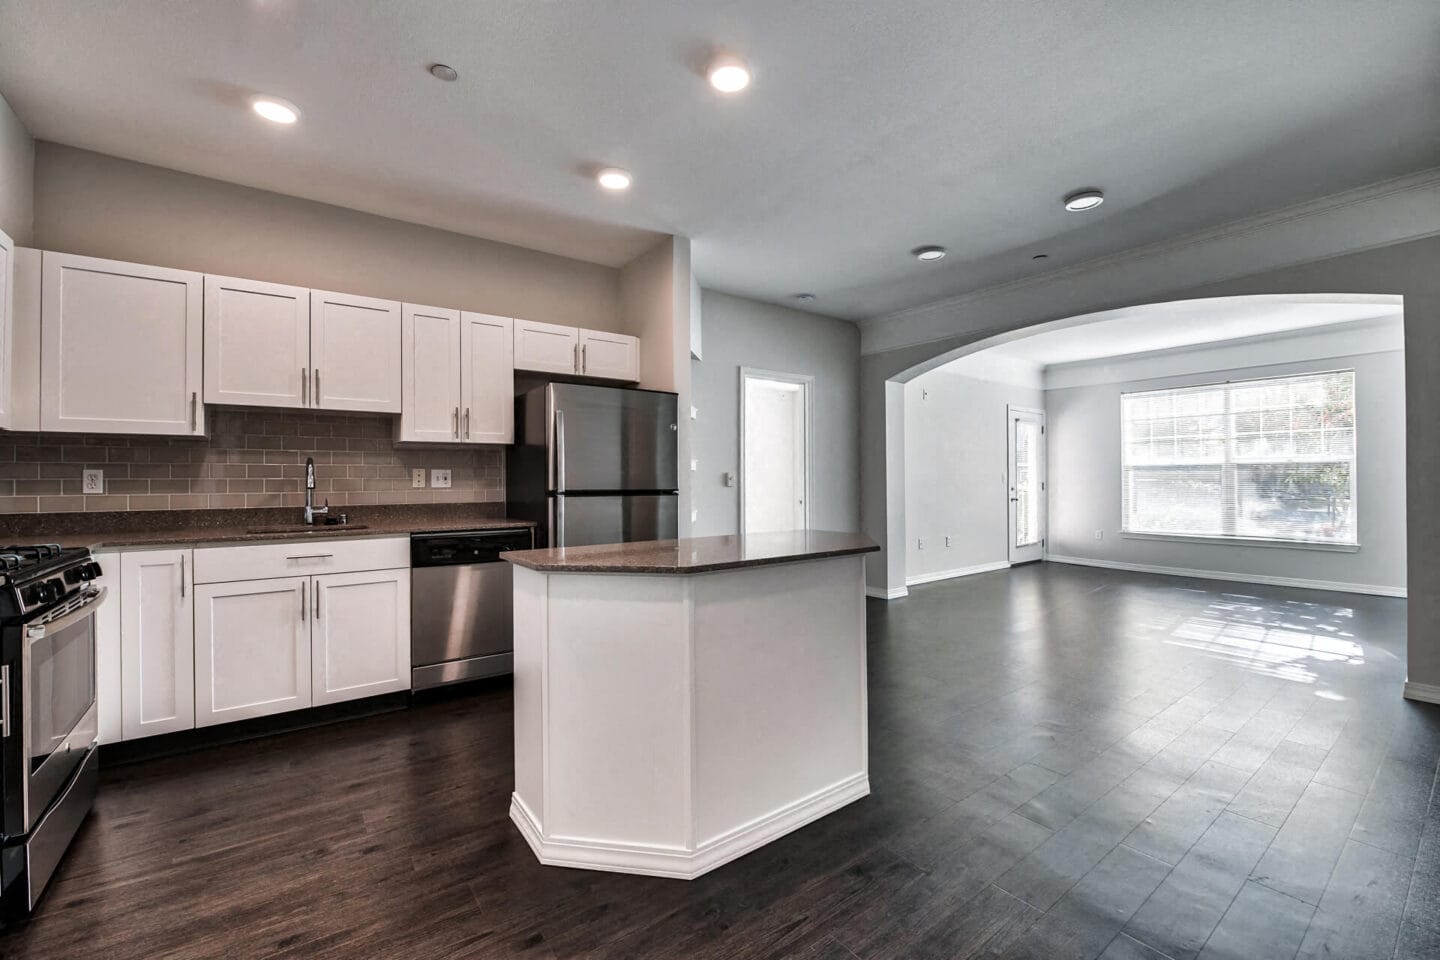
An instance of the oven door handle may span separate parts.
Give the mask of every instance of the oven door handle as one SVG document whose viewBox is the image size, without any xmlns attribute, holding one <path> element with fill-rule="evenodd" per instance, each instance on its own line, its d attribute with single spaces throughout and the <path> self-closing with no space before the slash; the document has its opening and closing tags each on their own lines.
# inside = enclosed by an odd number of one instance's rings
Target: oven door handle
<svg viewBox="0 0 1440 960">
<path fill-rule="evenodd" d="M 101 587 L 89 595 L 91 599 L 58 619 L 39 624 L 28 626 L 25 631 L 27 639 L 32 642 L 44 638 L 48 633 L 59 632 L 92 615 L 108 594 L 108 587 Z"/>
</svg>

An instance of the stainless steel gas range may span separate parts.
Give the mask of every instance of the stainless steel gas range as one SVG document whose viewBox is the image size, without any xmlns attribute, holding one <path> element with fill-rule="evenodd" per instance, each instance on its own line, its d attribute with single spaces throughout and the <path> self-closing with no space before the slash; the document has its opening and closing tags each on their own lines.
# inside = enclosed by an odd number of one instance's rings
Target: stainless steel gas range
<svg viewBox="0 0 1440 960">
<path fill-rule="evenodd" d="M 0 548 L 0 745 L 4 745 L 0 765 L 0 903 L 5 921 L 28 916 L 91 807 L 98 783 L 95 612 L 105 600 L 105 589 L 94 584 L 102 572 L 87 549 L 42 545 Z"/>
</svg>

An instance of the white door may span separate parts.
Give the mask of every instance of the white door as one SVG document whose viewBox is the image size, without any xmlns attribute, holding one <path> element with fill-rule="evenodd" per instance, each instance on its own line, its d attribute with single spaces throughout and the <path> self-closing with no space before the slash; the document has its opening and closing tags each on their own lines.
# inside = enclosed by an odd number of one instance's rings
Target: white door
<svg viewBox="0 0 1440 960">
<path fill-rule="evenodd" d="M 315 706 L 406 689 L 410 687 L 410 570 L 398 569 L 367 572 L 323 575 L 312 578 L 311 673 Z"/>
<path fill-rule="evenodd" d="M 204 372 L 205 402 L 259 406 L 297 408 L 309 405 L 309 290 L 305 288 L 208 275 L 204 279 Z"/>
<path fill-rule="evenodd" d="M 42 258 L 42 430 L 50 431 L 198 436 L 205 432 L 202 399 L 202 274 L 47 252 Z"/>
<path fill-rule="evenodd" d="M 310 610 L 310 577 L 296 577 L 200 585 L 196 592 L 195 619 L 195 710 L 197 727 L 300 709 L 311 705 Z"/>
<path fill-rule="evenodd" d="M 460 438 L 461 384 L 462 357 L 458 353 L 461 341 L 461 316 L 458 310 L 423 307 L 405 304 L 403 310 L 403 370 L 404 400 L 398 440 L 417 442 L 454 442 Z"/>
<path fill-rule="evenodd" d="M 514 369 L 540 372 L 572 374 L 578 372 L 578 329 L 571 327 L 516 319 L 514 323 Z"/>
<path fill-rule="evenodd" d="M 194 671 L 194 605 L 192 552 L 188 550 L 125 551 L 120 556 L 120 623 L 121 729 L 124 740 L 194 728 L 195 722 Z"/>
<path fill-rule="evenodd" d="M 402 412 L 402 306 L 396 302 L 329 292 L 311 291 L 311 405 L 320 409 L 396 413 Z"/>
<path fill-rule="evenodd" d="M 461 368 L 463 410 L 462 438 L 468 442 L 509 444 L 514 441 L 514 392 L 513 323 L 510 319 L 468 312 L 462 313 Z"/>
<path fill-rule="evenodd" d="M 579 333 L 580 352 L 580 373 L 586 376 L 630 382 L 639 382 L 639 351 L 637 337 L 582 329 Z"/>
<path fill-rule="evenodd" d="M 1008 466 L 1009 556 L 1010 563 L 1020 563 L 1043 559 L 1045 544 L 1046 491 L 1045 474 L 1045 433 L 1043 412 L 1012 407 L 1007 410 L 1009 462 Z"/>
<path fill-rule="evenodd" d="M 755 371 L 741 370 L 742 399 L 741 515 L 743 532 L 747 534 L 803 529 L 808 526 L 809 403 L 812 378 Z"/>
<path fill-rule="evenodd" d="M 0 231 L 0 428 L 12 428 L 13 405 L 11 395 L 14 360 L 13 349 L 14 325 L 14 299 L 15 295 L 14 272 L 15 251 L 13 241 L 4 233 Z"/>
</svg>

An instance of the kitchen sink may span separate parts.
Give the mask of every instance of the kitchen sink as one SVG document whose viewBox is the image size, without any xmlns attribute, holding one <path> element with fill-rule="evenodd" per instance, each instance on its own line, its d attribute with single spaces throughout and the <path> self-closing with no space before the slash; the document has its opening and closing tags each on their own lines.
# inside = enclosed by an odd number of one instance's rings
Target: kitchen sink
<svg viewBox="0 0 1440 960">
<path fill-rule="evenodd" d="M 307 534 L 320 534 L 346 530 L 367 530 L 369 525 L 349 523 L 326 525 L 322 524 L 308 525 L 303 524 L 287 525 L 277 525 L 247 529 L 244 533 L 254 535 L 284 535 Z"/>
</svg>

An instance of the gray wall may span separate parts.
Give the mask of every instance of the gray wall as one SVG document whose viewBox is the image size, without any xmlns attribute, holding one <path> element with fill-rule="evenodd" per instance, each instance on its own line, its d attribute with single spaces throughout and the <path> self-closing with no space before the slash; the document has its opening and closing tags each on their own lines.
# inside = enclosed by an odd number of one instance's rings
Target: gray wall
<svg viewBox="0 0 1440 960">
<path fill-rule="evenodd" d="M 1251 577 L 1307 580 L 1384 591 L 1404 590 L 1406 570 L 1404 353 L 1394 351 L 1235 369 L 1212 369 L 1202 373 L 1073 387 L 1047 391 L 1050 514 L 1048 555 L 1231 574 L 1242 580 Z M 1122 392 L 1349 368 L 1356 371 L 1358 552 L 1126 538 L 1121 533 L 1120 396 Z M 1192 352 L 1186 358 L 1197 362 L 1201 356 Z"/>
<path fill-rule="evenodd" d="M 810 525 L 815 528 L 846 531 L 859 530 L 859 456 L 858 417 L 859 331 L 854 324 L 706 290 L 702 291 L 703 360 L 691 363 L 693 401 L 699 416 L 692 424 L 691 456 L 699 460 L 693 488 L 693 502 L 698 514 L 693 533 L 699 537 L 739 532 L 739 487 L 725 487 L 721 477 L 726 472 L 739 473 L 739 371 L 742 366 L 814 377 Z"/>
<path fill-rule="evenodd" d="M 42 141 L 36 145 L 34 246 L 64 252 L 209 272 L 611 331 L 620 330 L 619 270 L 191 175 Z"/>
<path fill-rule="evenodd" d="M 18 244 L 28 246 L 31 242 L 33 219 L 33 191 L 35 143 L 26 129 L 4 99 L 0 96 L 0 229 Z"/>
<path fill-rule="evenodd" d="M 951 368 L 939 368 L 905 384 L 905 469 L 906 581 L 1008 561 L 1008 451 L 1007 406 L 1040 409 L 1044 402 L 1039 386 L 982 379 Z M 922 537 L 927 543 L 923 550 L 917 544 Z M 951 546 L 945 546 L 945 536 L 951 536 Z"/>
</svg>

